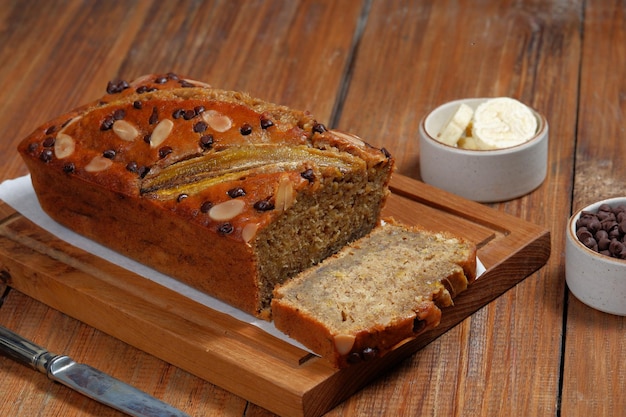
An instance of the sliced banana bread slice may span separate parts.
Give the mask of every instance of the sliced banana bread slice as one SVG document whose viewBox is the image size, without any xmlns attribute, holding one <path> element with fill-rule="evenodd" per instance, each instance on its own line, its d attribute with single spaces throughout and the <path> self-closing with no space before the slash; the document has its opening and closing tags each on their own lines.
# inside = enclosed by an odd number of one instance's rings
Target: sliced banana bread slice
<svg viewBox="0 0 626 417">
<path fill-rule="evenodd" d="M 443 233 L 435 233 L 391 223 L 376 228 L 367 236 L 344 248 L 340 252 L 275 289 L 272 304 L 273 319 L 277 328 L 340 367 L 384 355 L 400 343 L 437 326 L 441 317 L 441 308 L 453 305 L 452 298 L 467 288 L 468 283 L 476 278 L 476 248 L 474 244 L 458 237 Z"/>
</svg>

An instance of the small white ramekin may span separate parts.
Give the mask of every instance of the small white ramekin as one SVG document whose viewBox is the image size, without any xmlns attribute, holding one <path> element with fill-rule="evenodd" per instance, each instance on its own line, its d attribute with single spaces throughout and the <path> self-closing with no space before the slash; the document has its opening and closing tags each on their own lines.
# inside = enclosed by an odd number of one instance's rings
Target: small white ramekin
<svg viewBox="0 0 626 417">
<path fill-rule="evenodd" d="M 469 150 L 447 145 L 435 139 L 443 126 L 463 102 L 474 109 L 489 98 L 469 98 L 448 102 L 438 107 L 428 114 L 420 123 L 419 132 L 420 143 L 419 154 L 421 178 L 425 182 L 436 187 L 471 200 L 484 203 L 506 201 L 525 195 L 540 186 L 546 177 L 548 152 L 548 123 L 544 116 L 532 109 L 538 121 L 538 128 L 536 136 L 524 143 L 513 147 L 491 150 Z"/>
<path fill-rule="evenodd" d="M 626 205 L 626 197 L 619 197 L 600 201 L 578 210 L 569 220 L 566 233 L 565 269 L 567 286 L 574 296 L 587 305 L 603 312 L 622 316 L 626 316 L 626 260 L 618 259 L 598 253 L 582 244 L 576 234 L 576 223 L 583 211 L 597 212 L 599 207 L 604 204 L 614 207 L 621 205 Z"/>
</svg>

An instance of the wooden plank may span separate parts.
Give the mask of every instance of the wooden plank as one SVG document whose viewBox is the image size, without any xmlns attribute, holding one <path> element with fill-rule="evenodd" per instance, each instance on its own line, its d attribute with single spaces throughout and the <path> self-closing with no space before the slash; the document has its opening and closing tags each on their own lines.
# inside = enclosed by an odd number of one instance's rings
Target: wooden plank
<svg viewBox="0 0 626 417">
<path fill-rule="evenodd" d="M 581 26 L 584 15 L 582 1 L 560 2 L 536 0 L 484 2 L 480 4 L 450 0 L 432 2 L 391 0 L 386 2 L 373 2 L 358 50 L 349 88 L 337 128 L 355 133 L 379 146 L 384 146 L 398 159 L 398 173 L 419 179 L 419 150 L 417 134 L 420 121 L 428 111 L 449 100 L 467 97 L 509 96 L 517 98 L 539 110 L 547 117 L 550 127 L 548 175 L 542 186 L 522 198 L 489 207 L 544 226 L 551 231 L 553 254 L 545 268 L 491 303 L 408 361 L 388 379 L 352 397 L 329 415 L 338 416 L 359 412 L 394 415 L 394 409 L 412 415 L 547 415 L 559 408 L 561 346 L 564 284 L 562 263 L 565 223 L 570 207 L 578 98 Z"/>
<path fill-rule="evenodd" d="M 495 237 L 484 240 L 478 256 L 487 260 L 488 270 L 470 289 L 458 297 L 453 307 L 446 310 L 440 327 L 405 344 L 380 360 L 342 370 L 334 369 L 329 363 L 247 324 L 190 300 L 183 296 L 57 239 L 4 206 L 0 206 L 3 219 L 0 229 L 0 265 L 10 286 L 46 304 L 282 416 L 320 416 L 391 367 L 424 346 L 545 264 L 550 254 L 550 233 L 542 228 L 429 187 L 420 182 L 398 175 L 393 178 L 391 204 L 397 212 L 408 213 L 412 223 L 434 229 L 429 217 L 410 216 L 415 203 L 457 218 L 457 233 L 472 233 L 474 228 L 487 231 L 481 234 Z"/>
<path fill-rule="evenodd" d="M 619 157 L 626 152 L 626 143 L 624 139 L 624 126 L 626 122 L 623 93 L 626 89 L 626 80 L 621 70 L 626 64 L 625 48 L 626 42 L 626 8 L 622 2 L 586 2 L 582 59 L 576 161 L 572 212 L 601 199 L 626 195 L 626 167 Z M 562 416 L 597 416 L 620 415 L 626 410 L 626 398 L 623 394 L 626 371 L 626 346 L 624 339 L 626 328 L 626 318 L 599 312 L 587 306 L 568 292 L 567 305 L 567 334 L 564 353 L 564 365 L 562 397 Z"/>
<path fill-rule="evenodd" d="M 244 2 L 227 1 L 206 3 L 200 2 L 154 2 L 134 43 L 138 47 L 135 54 L 127 56 L 119 70 L 120 77 L 131 78 L 147 73 L 174 71 L 209 83 L 215 87 L 248 92 L 254 96 L 298 109 L 309 110 L 321 120 L 329 120 L 336 96 L 341 87 L 352 45 L 352 40 L 362 7 L 360 1 L 324 2 L 305 0 L 269 1 L 253 0 Z"/>
<path fill-rule="evenodd" d="M 8 104 L 0 118 L 6 137 L 12 138 L 14 144 L 41 124 L 55 116 L 72 108 L 100 96 L 104 93 L 107 81 L 114 75 L 124 59 L 132 41 L 144 22 L 150 2 L 138 2 L 130 7 L 127 3 L 79 2 L 74 1 L 63 5 L 54 2 L 40 3 L 15 3 L 6 21 L 8 38 L 2 39 L 3 48 L 0 52 L 0 56 L 6 64 L 0 67 L 0 89 L 10 92 L 3 97 Z M 70 65 L 77 57 L 88 57 L 78 65 Z M 38 39 L 38 42 L 24 42 L 23 39 Z M 126 36 L 119 36 L 120 27 L 124 30 Z M 99 16 L 97 24 L 93 24 L 93 16 Z M 1 145 L 13 145 L 8 139 Z M 83 39 L 79 45 L 75 39 Z M 10 123 L 18 119 L 21 123 Z"/>
</svg>

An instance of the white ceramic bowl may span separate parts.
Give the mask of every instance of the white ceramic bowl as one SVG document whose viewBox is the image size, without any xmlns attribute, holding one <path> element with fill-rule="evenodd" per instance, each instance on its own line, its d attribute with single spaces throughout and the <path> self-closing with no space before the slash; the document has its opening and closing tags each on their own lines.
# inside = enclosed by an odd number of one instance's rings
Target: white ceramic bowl
<svg viewBox="0 0 626 417">
<path fill-rule="evenodd" d="M 548 123 L 544 116 L 531 109 L 537 118 L 538 128 L 536 136 L 523 144 L 508 148 L 492 150 L 469 150 L 443 144 L 436 139 L 437 135 L 462 102 L 474 109 L 489 98 L 469 98 L 446 103 L 436 108 L 423 119 L 419 126 L 420 148 L 420 168 L 422 180 L 436 187 L 474 201 L 486 203 L 510 200 L 526 194 L 538 187 L 545 180 L 547 169 L 548 145 Z"/>
<path fill-rule="evenodd" d="M 566 281 L 569 289 L 575 297 L 587 305 L 604 312 L 622 316 L 626 315 L 626 260 L 618 259 L 605 255 L 600 254 L 584 246 L 576 236 L 576 223 L 583 211 L 597 212 L 598 208 L 603 204 L 607 204 L 613 207 L 626 204 L 626 197 L 620 197 L 600 201 L 577 211 L 569 220 L 566 233 Z"/>
</svg>

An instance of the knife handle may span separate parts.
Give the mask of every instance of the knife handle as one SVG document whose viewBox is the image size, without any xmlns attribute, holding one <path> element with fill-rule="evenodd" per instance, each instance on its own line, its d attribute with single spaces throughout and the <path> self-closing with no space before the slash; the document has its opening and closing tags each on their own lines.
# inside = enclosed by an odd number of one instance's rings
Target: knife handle
<svg viewBox="0 0 626 417">
<path fill-rule="evenodd" d="M 28 365 L 41 372 L 47 374 L 48 367 L 51 360 L 57 356 L 44 348 L 17 334 L 1 326 L 0 327 L 0 351 L 15 360 Z"/>
</svg>

